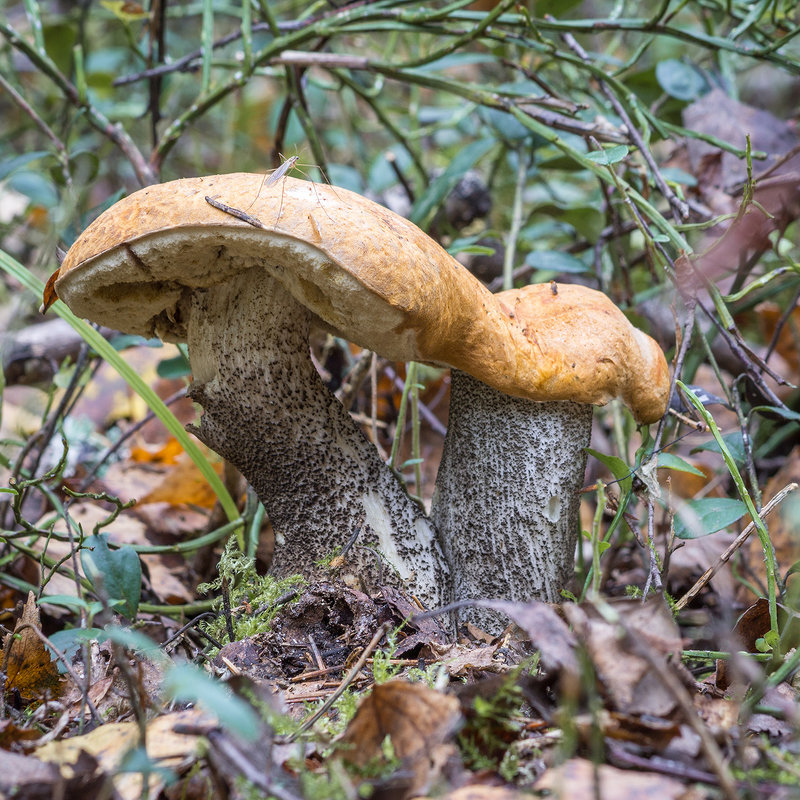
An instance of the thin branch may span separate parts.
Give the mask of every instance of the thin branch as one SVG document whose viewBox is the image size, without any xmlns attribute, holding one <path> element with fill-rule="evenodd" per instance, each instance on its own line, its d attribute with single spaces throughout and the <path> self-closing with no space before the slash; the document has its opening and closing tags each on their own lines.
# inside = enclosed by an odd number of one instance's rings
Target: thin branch
<svg viewBox="0 0 800 800">
<path fill-rule="evenodd" d="M 719 570 L 746 541 L 756 529 L 756 523 L 751 521 L 722 554 L 718 558 L 716 562 L 703 573 L 695 583 L 674 605 L 674 611 L 678 612 L 687 606 L 709 582 Z M 762 520 L 766 519 L 769 515 L 783 500 L 789 494 L 798 488 L 798 483 L 791 483 L 782 489 L 764 506 L 759 515 Z"/>
</svg>

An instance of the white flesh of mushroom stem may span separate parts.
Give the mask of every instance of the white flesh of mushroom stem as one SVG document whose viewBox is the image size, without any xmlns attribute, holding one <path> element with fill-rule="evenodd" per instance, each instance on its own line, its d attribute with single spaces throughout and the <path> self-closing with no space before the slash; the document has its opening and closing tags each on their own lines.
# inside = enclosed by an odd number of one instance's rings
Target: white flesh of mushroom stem
<svg viewBox="0 0 800 800">
<path fill-rule="evenodd" d="M 195 433 L 201 440 L 240 469 L 263 502 L 275 532 L 276 543 L 272 571 L 279 575 L 300 573 L 307 577 L 321 575 L 314 562 L 344 545 L 361 525 L 365 527 L 346 559 L 345 575 L 372 588 L 379 583 L 408 584 L 423 602 L 434 607 L 450 600 L 450 578 L 434 528 L 342 406 L 323 384 L 309 357 L 309 312 L 280 285 L 256 268 L 209 290 L 194 290 L 187 335 L 194 380 L 190 394 L 205 410 Z M 377 553 L 363 546 L 371 544 L 384 556 L 379 567 Z"/>
<path fill-rule="evenodd" d="M 441 534 L 445 554 L 453 575 L 455 600 L 497 598 L 526 602 L 532 598 L 556 603 L 572 575 L 579 524 L 579 507 L 592 421 L 592 405 L 569 402 L 537 402 L 508 396 L 457 370 L 452 370 L 449 424 L 430 517 Z M 469 621 L 494 634 L 503 628 L 505 619 L 486 609 L 465 608 L 458 611 L 460 621 Z"/>
</svg>

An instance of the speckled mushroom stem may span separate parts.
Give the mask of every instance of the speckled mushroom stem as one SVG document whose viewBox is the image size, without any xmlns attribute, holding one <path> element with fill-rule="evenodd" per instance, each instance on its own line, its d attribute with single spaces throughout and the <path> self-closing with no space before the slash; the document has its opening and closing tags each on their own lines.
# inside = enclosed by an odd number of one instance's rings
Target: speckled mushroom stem
<svg viewBox="0 0 800 800">
<path fill-rule="evenodd" d="M 324 386 L 309 357 L 308 333 L 311 316 L 282 286 L 265 275 L 263 270 L 255 269 L 212 289 L 194 291 L 187 336 L 194 380 L 189 394 L 203 406 L 203 417 L 193 432 L 206 444 L 239 468 L 263 502 L 275 532 L 276 542 L 272 571 L 278 575 L 300 573 L 309 578 L 321 573 L 315 562 L 345 544 L 360 526 L 365 526 L 356 546 L 347 554 L 344 576 L 369 588 L 382 584 L 408 584 L 423 602 L 434 607 L 450 600 L 450 578 L 434 528 L 333 395 Z M 382 555 L 380 567 L 375 551 L 363 546 L 372 544 Z"/>
<path fill-rule="evenodd" d="M 508 396 L 457 370 L 452 370 L 449 424 L 430 517 L 441 534 L 445 555 L 453 575 L 455 599 L 500 598 L 525 602 L 532 598 L 553 602 L 560 601 L 560 592 L 572 577 L 579 526 L 579 508 L 592 420 L 593 406 L 571 402 L 537 402 Z M 470 621 L 489 632 L 498 632 L 508 621 L 487 609 L 466 608 L 459 611 L 459 621 Z"/>
</svg>

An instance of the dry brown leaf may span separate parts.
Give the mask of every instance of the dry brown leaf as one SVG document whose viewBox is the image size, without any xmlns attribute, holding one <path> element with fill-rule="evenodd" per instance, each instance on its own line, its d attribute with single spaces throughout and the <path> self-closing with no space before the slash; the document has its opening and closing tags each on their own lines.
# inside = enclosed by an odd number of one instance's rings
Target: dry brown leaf
<svg viewBox="0 0 800 800">
<path fill-rule="evenodd" d="M 35 728 L 20 728 L 11 719 L 4 719 L 0 721 L 0 749 L 10 750 L 11 749 L 17 749 L 15 746 L 23 742 L 30 741 L 40 738 L 42 732 Z"/>
<path fill-rule="evenodd" d="M 579 669 L 575 653 L 576 639 L 556 610 L 543 602 L 533 601 L 527 604 L 490 600 L 481 602 L 481 606 L 499 611 L 505 614 L 526 633 L 535 647 L 540 651 L 543 664 L 547 669 L 562 670 L 573 676 L 578 675 Z"/>
<path fill-rule="evenodd" d="M 101 791 L 104 776 L 97 774 L 97 763 L 88 753 L 82 753 L 75 765 L 71 777 L 66 780 L 55 766 L 32 757 L 0 750 L 0 798 L 25 798 L 25 800 L 51 800 L 55 798 L 92 798 L 109 795 Z"/>
<path fill-rule="evenodd" d="M 139 503 L 144 504 L 162 502 L 167 502 L 176 505 L 180 504 L 191 505 L 210 509 L 214 507 L 217 499 L 213 491 L 195 463 L 187 458 L 183 458 L 162 475 L 159 485 L 140 498 Z M 221 476 L 223 467 L 222 462 L 217 461 L 212 463 L 214 470 Z"/>
<path fill-rule="evenodd" d="M 590 605 L 564 604 L 564 611 L 579 638 L 584 641 L 612 706 L 618 711 L 631 715 L 648 714 L 657 717 L 668 715 L 675 706 L 675 698 L 663 684 L 646 659 L 636 654 L 624 645 L 620 627 L 607 621 Z M 679 631 L 670 611 L 663 599 L 653 596 L 644 603 L 639 600 L 626 599 L 609 603 L 612 611 L 618 615 L 626 629 L 654 654 L 666 662 L 670 657 L 678 661 L 682 645 Z"/>
<path fill-rule="evenodd" d="M 499 645 L 492 645 L 473 647 L 457 643 L 442 645 L 432 642 L 429 646 L 437 661 L 443 664 L 451 677 L 463 677 L 476 671 L 485 672 L 506 672 L 513 668 L 508 665 L 493 658 Z"/>
<path fill-rule="evenodd" d="M 56 764 L 64 777 L 71 777 L 73 764 L 77 763 L 82 751 L 95 756 L 105 774 L 112 776 L 115 789 L 123 800 L 139 800 L 142 795 L 142 779 L 140 773 L 118 773 L 119 766 L 126 753 L 137 746 L 139 733 L 138 724 L 131 722 L 105 724 L 87 734 L 49 743 L 35 750 L 36 757 L 42 761 Z M 146 741 L 148 755 L 160 766 L 176 771 L 182 771 L 188 768 L 198 757 L 202 739 L 199 735 L 176 733 L 175 728 L 180 725 L 187 729 L 198 728 L 211 722 L 209 716 L 197 709 L 189 709 L 160 716 L 148 722 Z M 163 786 L 163 775 L 153 773 L 149 778 L 149 797 L 157 797 Z"/>
<path fill-rule="evenodd" d="M 461 720 L 460 705 L 456 698 L 430 689 L 423 685 L 394 680 L 376 686 L 364 700 L 339 741 L 343 748 L 342 758 L 361 768 L 383 759 L 382 745 L 389 736 L 394 753 L 414 775 L 410 792 L 422 790 L 427 783 L 431 767 L 431 760 L 438 748 L 452 736 Z"/>
<path fill-rule="evenodd" d="M 5 691 L 17 690 L 24 700 L 42 699 L 45 694 L 51 695 L 60 693 L 61 686 L 58 670 L 42 640 L 32 628 L 41 631 L 41 624 L 39 611 L 33 592 L 30 592 L 13 632 L 4 638 L 2 668 L 6 676 Z"/>
<path fill-rule="evenodd" d="M 551 797 L 560 800 L 637 800 L 641 798 L 658 798 L 658 800 L 682 800 L 691 796 L 688 789 L 679 781 L 670 777 L 656 774 L 623 770 L 604 764 L 596 765 L 587 759 L 573 758 L 558 767 L 550 769 L 535 783 L 535 790 L 549 790 Z"/>
</svg>

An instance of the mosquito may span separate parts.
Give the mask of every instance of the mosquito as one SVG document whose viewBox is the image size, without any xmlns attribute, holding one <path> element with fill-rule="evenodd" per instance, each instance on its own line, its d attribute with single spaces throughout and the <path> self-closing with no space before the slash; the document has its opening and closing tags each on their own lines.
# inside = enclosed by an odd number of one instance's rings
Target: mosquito
<svg viewBox="0 0 800 800">
<path fill-rule="evenodd" d="M 248 211 L 258 199 L 263 189 L 274 185 L 290 171 L 296 166 L 299 160 L 299 156 L 293 156 L 286 158 L 279 154 L 284 160 L 280 166 L 268 175 L 265 175 L 261 182 L 258 192 L 254 200 L 247 209 Z M 328 218 L 333 222 L 322 201 L 317 191 L 315 182 L 312 179 L 312 187 L 318 203 Z M 282 185 L 279 209 L 275 222 L 276 225 L 280 219 L 283 210 L 285 186 Z M 317 167 L 328 185 L 336 196 L 339 197 L 321 167 Z"/>
<path fill-rule="evenodd" d="M 264 176 L 259 187 L 257 194 L 252 203 L 248 207 L 248 211 L 260 196 L 262 190 L 266 187 L 270 187 L 287 174 L 296 165 L 300 157 L 295 155 L 284 159 L 283 163 L 276 169 L 269 174 Z M 279 211 L 279 217 L 282 210 L 283 200 L 283 193 L 281 199 L 281 208 Z"/>
</svg>

